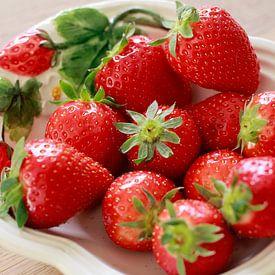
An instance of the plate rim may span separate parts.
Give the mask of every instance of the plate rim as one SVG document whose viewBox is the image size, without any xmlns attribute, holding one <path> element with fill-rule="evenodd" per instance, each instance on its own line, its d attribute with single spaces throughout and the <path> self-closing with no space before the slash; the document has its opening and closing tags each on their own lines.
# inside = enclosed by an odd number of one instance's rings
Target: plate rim
<svg viewBox="0 0 275 275">
<path fill-rule="evenodd" d="M 5 249 L 29 258 L 35 260 L 39 261 L 52 266 L 56 268 L 64 274 L 68 275 L 81 274 L 97 274 L 100 267 L 100 274 L 105 275 L 121 275 L 122 273 L 114 269 L 106 263 L 102 261 L 75 242 L 66 238 L 28 228 L 18 229 L 14 220 L 10 216 L 0 220 L 0 240 L 1 246 Z M 275 267 L 271 270 L 267 270 L 275 256 L 275 240 L 253 258 L 234 268 L 222 274 L 225 275 L 244 275 L 251 274 L 272 275 L 275 271 Z M 116 6 L 127 4 L 133 6 L 144 5 L 155 1 L 151 0 L 136 0 L 135 5 L 132 5 L 131 0 L 120 0 L 116 1 L 106 0 L 78 7 L 89 7 L 101 9 L 105 7 Z M 254 47 L 258 47 L 267 50 L 275 52 L 275 42 L 264 38 L 249 36 Z M 34 28 L 45 22 L 50 20 L 62 11 L 44 20 L 33 26 Z M 171 5 L 171 1 L 167 0 L 160 0 L 157 4 L 164 5 Z M 65 10 L 73 9 L 77 7 L 73 7 Z"/>
</svg>

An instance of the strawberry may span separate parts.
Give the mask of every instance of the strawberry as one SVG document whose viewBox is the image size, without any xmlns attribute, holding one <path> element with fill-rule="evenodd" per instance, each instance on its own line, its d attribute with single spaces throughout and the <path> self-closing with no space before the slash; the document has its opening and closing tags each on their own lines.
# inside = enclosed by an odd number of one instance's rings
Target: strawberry
<svg viewBox="0 0 275 275">
<path fill-rule="evenodd" d="M 240 113 L 243 109 L 245 104 L 246 97 L 242 95 L 235 93 L 231 93 L 220 93 L 210 97 L 198 103 L 187 109 L 189 113 L 193 118 L 199 128 L 202 139 L 203 148 L 208 151 L 210 150 L 225 149 L 235 149 L 237 142 L 237 137 L 240 130 L 240 126 L 239 121 Z"/>
<path fill-rule="evenodd" d="M 123 154 L 119 153 L 119 147 L 125 140 L 124 135 L 117 130 L 114 124 L 118 122 L 125 121 L 124 117 L 117 111 L 102 103 L 108 103 L 104 97 L 104 92 L 102 88 L 92 100 L 88 94 L 82 94 L 82 98 L 78 99 L 76 93 L 68 83 L 61 81 L 61 86 L 67 93 L 69 96 L 68 89 L 76 94 L 72 99 L 74 100 L 62 105 L 51 115 L 46 126 L 45 137 L 61 142 L 67 143 L 100 163 L 111 171 L 116 175 L 120 171 L 124 160 Z"/>
<path fill-rule="evenodd" d="M 32 228 L 47 228 L 60 225 L 65 222 L 81 210 L 99 201 L 103 196 L 113 179 L 112 175 L 103 167 L 92 159 L 79 152 L 71 146 L 54 141 L 45 139 L 31 141 L 24 146 L 24 139 L 20 139 L 16 146 L 12 159 L 11 169 L 2 183 L 1 188 L 1 198 L 3 203 L 0 207 L 0 216 L 6 215 L 10 208 L 13 210 L 19 227 L 22 227 L 25 223 Z"/>
<path fill-rule="evenodd" d="M 121 150 L 124 154 L 128 152 L 127 156 L 133 169 L 138 170 L 148 170 L 165 175 L 166 177 L 176 179 L 182 176 L 199 152 L 201 142 L 198 129 L 192 119 L 185 110 L 179 108 L 175 108 L 175 104 L 169 108 L 164 106 L 159 106 L 155 100 L 148 108 L 145 115 L 132 111 L 127 111 L 133 120 L 133 123 L 117 123 L 117 128 L 122 132 L 129 135 L 129 139 L 121 146 Z M 166 145 L 169 144 L 171 148 Z"/>
<path fill-rule="evenodd" d="M 166 178 L 158 174 L 152 172 L 140 171 L 134 171 L 123 175 L 115 180 L 110 186 L 103 200 L 103 220 L 106 232 L 112 241 L 121 247 L 133 250 L 142 251 L 151 250 L 152 246 L 152 242 L 151 241 L 153 228 L 157 220 L 158 214 L 162 211 L 166 199 L 171 199 L 174 201 L 181 198 L 181 196 L 177 191 L 175 184 Z"/>
<path fill-rule="evenodd" d="M 275 224 L 274 220 L 275 212 L 275 203 L 274 199 L 275 185 L 275 157 L 253 157 L 251 158 L 241 160 L 232 170 L 225 182 L 215 180 L 215 186 L 218 192 L 213 193 L 199 187 L 198 190 L 213 204 L 220 209 L 226 219 L 233 227 L 237 234 L 243 237 L 256 238 L 271 237 L 275 237 Z"/>
<path fill-rule="evenodd" d="M 174 204 L 167 202 L 167 209 L 163 210 L 159 217 L 160 222 L 155 227 L 153 233 L 153 253 L 158 263 L 164 270 L 168 274 L 174 275 L 179 274 L 181 275 L 186 274 L 190 275 L 205 274 L 216 274 L 224 269 L 232 253 L 234 242 L 233 238 L 228 229 L 219 211 L 205 202 L 193 200 L 178 200 Z"/>
<path fill-rule="evenodd" d="M 6 167 L 10 167 L 11 162 L 11 158 L 12 150 L 7 144 L 2 141 L 1 143 L 0 141 L 0 172 Z"/>
<path fill-rule="evenodd" d="M 251 100 L 245 108 L 241 116 L 241 126 L 240 131 L 238 137 L 238 146 L 240 146 L 243 152 L 244 156 L 248 157 L 259 156 L 271 156 L 275 157 L 275 91 L 269 91 L 265 92 L 262 92 L 253 96 Z"/>
<path fill-rule="evenodd" d="M 0 67 L 4 69 L 14 73 L 18 75 L 29 76 L 34 77 L 39 75 L 44 72 L 50 68 L 56 52 L 52 49 L 42 46 L 41 44 L 46 41 L 46 40 L 40 32 L 36 30 L 31 30 L 27 32 L 16 37 L 2 48 L 0 51 Z"/>
<path fill-rule="evenodd" d="M 242 159 L 242 156 L 234 152 L 227 150 L 219 150 L 210 152 L 201 156 L 197 159 L 195 161 L 188 170 L 183 181 L 184 190 L 187 198 L 201 200 L 205 200 L 203 196 L 198 193 L 194 185 L 194 183 L 202 186 L 206 189 L 212 192 L 215 192 L 215 188 L 212 179 L 214 178 L 223 181 L 225 181 L 233 167 Z"/>
<path fill-rule="evenodd" d="M 177 5 L 177 13 L 178 19 L 174 22 L 167 22 L 165 25 L 171 29 L 166 36 L 152 43 L 152 45 L 158 45 L 164 42 L 164 48 L 168 61 L 175 71 L 192 82 L 200 86 L 220 91 L 226 91 L 237 92 L 245 94 L 251 94 L 255 92 L 259 84 L 259 63 L 256 55 L 247 35 L 244 30 L 231 16 L 226 10 L 215 6 L 197 9 L 194 7 L 183 5 L 180 1 L 176 1 Z"/>
<path fill-rule="evenodd" d="M 152 40 L 144 35 L 136 36 L 130 37 L 128 43 L 123 44 L 119 51 L 115 52 L 101 68 L 97 73 L 95 83 L 97 88 L 103 87 L 107 95 L 112 97 L 120 104 L 125 105 L 125 108 L 139 112 L 144 112 L 146 107 L 155 100 L 164 105 L 170 105 L 176 102 L 178 107 L 182 107 L 191 102 L 191 89 L 189 83 L 183 78 L 174 73 L 167 61 L 162 47 L 153 47 L 147 44 Z"/>
</svg>

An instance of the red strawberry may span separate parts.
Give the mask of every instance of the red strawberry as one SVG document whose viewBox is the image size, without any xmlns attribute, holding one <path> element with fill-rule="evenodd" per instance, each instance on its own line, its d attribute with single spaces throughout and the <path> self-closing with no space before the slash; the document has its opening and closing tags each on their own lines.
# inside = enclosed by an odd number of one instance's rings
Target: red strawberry
<svg viewBox="0 0 275 275">
<path fill-rule="evenodd" d="M 225 181 L 233 167 L 242 159 L 242 156 L 234 152 L 227 150 L 220 150 L 218 151 L 213 151 L 199 157 L 191 166 L 187 172 L 183 181 L 184 190 L 187 198 L 201 200 L 205 200 L 202 195 L 199 194 L 194 185 L 194 183 L 198 184 L 202 186 L 206 189 L 212 192 L 215 192 L 215 188 L 212 179 L 214 178 L 218 180 Z"/>
<path fill-rule="evenodd" d="M 275 185 L 275 157 L 252 157 L 254 158 L 243 159 L 234 167 L 226 180 L 225 184 L 220 181 L 215 181 L 215 186 L 219 193 L 215 193 L 203 192 L 206 198 L 221 210 L 225 218 L 233 227 L 237 233 L 241 236 L 252 238 L 273 237 L 275 236 L 275 224 L 274 220 L 275 212 L 275 203 L 274 199 Z"/>
<path fill-rule="evenodd" d="M 11 158 L 12 150 L 6 143 L 2 142 L 0 142 L 0 172 L 6 167 L 10 167 L 11 162 Z"/>
<path fill-rule="evenodd" d="M 259 83 L 259 63 L 256 55 L 247 35 L 244 30 L 231 16 L 227 11 L 218 7 L 205 7 L 198 9 L 190 6 L 186 6 L 177 0 L 177 10 L 178 20 L 174 23 L 169 23 L 171 30 L 164 38 L 154 42 L 153 45 L 159 45 L 165 41 L 164 48 L 169 62 L 176 72 L 185 77 L 192 82 L 206 88 L 214 89 L 218 91 L 225 91 L 238 92 L 246 94 L 251 94 L 256 91 Z"/>
<path fill-rule="evenodd" d="M 126 120 L 119 112 L 104 104 L 104 93 L 101 89 L 99 93 L 103 92 L 102 97 L 96 98 L 93 100 L 89 98 L 84 99 L 76 99 L 61 106 L 50 116 L 46 128 L 45 137 L 61 142 L 64 142 L 74 147 L 81 152 L 85 153 L 87 156 L 91 157 L 116 174 L 121 170 L 124 158 L 122 154 L 119 152 L 119 148 L 125 139 L 124 135 L 117 130 L 114 124 Z M 61 81 L 61 86 L 68 85 Z"/>
<path fill-rule="evenodd" d="M 235 93 L 221 93 L 216 95 L 212 96 L 201 102 L 196 104 L 187 110 L 191 116 L 192 116 L 198 127 L 200 131 L 202 138 L 202 143 L 205 150 L 228 149 L 232 149 L 236 147 L 237 142 L 237 138 L 240 128 L 240 123 L 239 125 L 240 117 L 240 113 L 243 109 L 245 104 L 246 97 L 242 95 Z"/>
<path fill-rule="evenodd" d="M 41 45 L 41 43 L 47 41 L 40 34 L 37 30 L 31 30 L 18 36 L 11 41 L 0 50 L 0 67 L 4 69 L 12 72 L 19 75 L 28 76 L 34 77 L 44 72 L 50 68 L 55 54 L 54 50 L 47 48 Z"/>
<path fill-rule="evenodd" d="M 59 225 L 65 222 L 79 211 L 99 201 L 106 191 L 113 179 L 112 175 L 104 168 L 92 159 L 68 145 L 45 139 L 38 140 L 29 142 L 25 147 L 26 151 L 24 149 L 24 141 L 22 138 L 16 145 L 12 160 L 12 166 L 7 179 L 2 182 L 1 189 L 1 196 L 4 202 L 0 208 L 0 215 L 5 215 L 11 206 L 14 211 L 17 222 L 20 228 L 27 222 L 27 225 L 34 228 L 47 228 Z"/>
<path fill-rule="evenodd" d="M 245 157 L 260 156 L 271 156 L 275 157 L 275 91 L 268 92 L 264 92 L 254 95 L 249 104 L 245 108 L 243 113 L 241 117 L 241 127 L 240 132 L 238 136 L 238 145 L 241 146 L 243 152 Z"/>
<path fill-rule="evenodd" d="M 170 67 L 166 59 L 162 47 L 152 47 L 147 44 L 152 40 L 145 36 L 134 36 L 129 39 L 128 45 L 112 57 L 104 67 L 97 73 L 96 80 L 96 88 L 103 87 L 107 95 L 113 97 L 117 103 L 124 105 L 128 109 L 139 112 L 143 112 L 147 106 L 155 100 L 161 104 L 170 105 L 176 102 L 179 107 L 185 106 L 191 102 L 191 89 L 189 83 L 184 79 L 178 76 Z"/>
<path fill-rule="evenodd" d="M 178 200 L 173 205 L 167 203 L 168 209 L 163 210 L 159 217 L 160 223 L 156 225 L 153 234 L 153 253 L 158 263 L 164 270 L 168 274 L 174 275 L 181 274 L 195 275 L 200 274 L 208 275 L 212 274 L 216 274 L 222 271 L 225 267 L 232 253 L 234 242 L 233 238 L 228 229 L 224 221 L 220 212 L 207 203 L 201 201 L 191 200 Z"/>
<path fill-rule="evenodd" d="M 140 171 L 136 171 L 125 174 L 118 178 L 112 183 L 107 192 L 103 201 L 103 221 L 107 233 L 113 242 L 122 247 L 129 249 L 141 251 L 151 250 L 152 246 L 151 240 L 153 228 L 157 220 L 157 216 L 163 210 L 165 199 L 171 199 L 174 201 L 181 198 L 180 194 L 176 194 L 177 190 L 175 184 L 161 175 L 150 172 Z"/>
<path fill-rule="evenodd" d="M 121 151 L 127 154 L 131 166 L 136 170 L 148 170 L 163 174 L 169 178 L 177 179 L 184 174 L 188 167 L 199 152 L 201 142 L 198 129 L 192 119 L 185 110 L 177 108 L 174 105 L 169 108 L 162 106 L 159 108 L 155 100 L 148 108 L 145 116 L 132 111 L 128 111 L 134 122 L 132 123 L 118 123 L 117 128 L 122 132 L 129 135 L 130 138 L 121 146 Z"/>
</svg>

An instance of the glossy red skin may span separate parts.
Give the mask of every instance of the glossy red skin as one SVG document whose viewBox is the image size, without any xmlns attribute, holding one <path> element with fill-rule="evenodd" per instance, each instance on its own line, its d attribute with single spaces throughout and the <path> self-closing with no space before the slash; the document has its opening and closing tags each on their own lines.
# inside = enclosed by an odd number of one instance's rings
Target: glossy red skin
<svg viewBox="0 0 275 275">
<path fill-rule="evenodd" d="M 220 91 L 226 91 L 237 92 L 250 95 L 256 91 L 259 84 L 259 63 L 256 55 L 247 35 L 244 30 L 231 16 L 227 11 L 218 7 L 205 7 L 199 9 L 200 21 L 192 24 L 193 38 L 184 38 L 180 35 L 177 37 L 176 58 L 171 55 L 168 46 L 168 40 L 164 45 L 164 49 L 168 60 L 174 70 L 192 82 L 200 86 Z"/>
<path fill-rule="evenodd" d="M 38 31 L 34 30 L 31 30 L 23 34 L 16 37 L 2 48 L 0 51 L 0 67 L 4 69 L 19 75 L 25 76 L 29 76 L 34 77 L 44 72 L 50 68 L 55 52 L 54 50 L 44 47 L 40 45 L 45 39 L 40 36 Z"/>
<path fill-rule="evenodd" d="M 249 145 L 245 145 L 244 148 L 243 154 L 247 157 L 266 156 L 270 156 L 275 157 L 275 91 L 267 91 L 269 92 L 264 92 L 254 95 L 252 107 L 256 104 L 260 104 L 259 116 L 264 119 L 268 121 L 267 125 L 262 128 L 258 137 L 257 143 L 253 143 Z"/>
<path fill-rule="evenodd" d="M 246 98 L 246 96 L 235 93 L 227 92 L 229 93 L 220 93 L 210 97 L 188 108 L 188 112 L 193 118 L 199 128 L 202 139 L 203 149 L 207 151 L 221 149 L 234 149 L 237 145 L 237 137 L 240 130 L 240 111 L 244 109 Z"/>
<path fill-rule="evenodd" d="M 165 55 L 161 46 L 153 47 L 147 44 L 152 40 L 145 36 L 134 36 L 129 39 L 129 44 L 123 49 L 121 53 L 113 57 L 111 61 L 97 74 L 96 81 L 96 88 L 103 87 L 107 95 L 113 97 L 117 103 L 124 105 L 125 109 L 132 110 L 139 112 L 144 112 L 149 105 L 155 100 L 160 104 L 171 105 L 176 102 L 178 106 L 184 106 L 190 103 L 192 98 L 190 85 L 186 80 L 176 74 L 170 67 L 166 59 Z"/>
<path fill-rule="evenodd" d="M 11 163 L 11 156 L 12 150 L 11 148 L 9 149 L 7 144 L 3 142 L 0 142 L 0 172 L 2 171 L 4 167 L 10 167 Z M 10 154 L 9 152 L 10 149 Z"/>
<path fill-rule="evenodd" d="M 215 188 L 211 180 L 211 176 L 212 177 L 218 180 L 224 181 L 227 179 L 228 175 L 232 169 L 239 161 L 243 159 L 241 155 L 229 150 L 220 150 L 216 151 L 213 151 L 203 155 L 196 159 L 195 161 L 188 170 L 183 181 L 184 190 L 187 198 L 206 201 L 203 196 L 198 193 L 194 185 L 194 183 L 201 185 L 205 188 L 212 192 L 215 192 Z"/>
<path fill-rule="evenodd" d="M 258 204 L 267 203 L 267 207 L 263 210 L 245 215 L 238 223 L 233 225 L 234 230 L 241 236 L 250 238 L 275 237 L 275 223 L 274 219 L 275 215 L 275 202 L 274 198 L 275 188 L 275 157 L 253 157 L 251 158 L 241 160 L 234 168 L 231 172 L 226 182 L 228 186 L 231 184 L 235 173 L 238 173 L 239 178 L 238 182 L 243 182 L 249 186 L 253 194 L 252 204 Z"/>
<path fill-rule="evenodd" d="M 23 186 L 24 197 L 23 197 L 29 216 L 27 223 L 28 226 L 34 228 L 47 228 L 60 225 L 64 223 L 78 212 L 89 206 L 97 203 L 102 197 L 113 180 L 112 176 L 107 169 L 103 168 L 100 164 L 68 145 L 55 142 L 51 140 L 42 139 L 27 143 L 25 147 L 28 153 L 21 167 L 19 179 Z"/>
<path fill-rule="evenodd" d="M 216 251 L 215 255 L 207 257 L 199 257 L 196 262 L 192 264 L 184 260 L 187 275 L 196 275 L 201 274 L 206 275 L 217 274 L 224 269 L 232 253 L 234 244 L 234 240 L 224 221 L 220 212 L 208 203 L 194 200 L 177 200 L 174 204 L 177 216 L 184 219 L 188 224 L 193 225 L 204 224 L 206 223 L 216 225 L 222 228 L 220 232 L 224 234 L 224 237 L 220 240 L 214 243 L 202 245 L 203 247 L 212 251 Z M 158 263 L 168 275 L 176 275 L 178 274 L 176 266 L 176 258 L 169 253 L 163 245 L 162 247 L 160 240 L 164 230 L 157 224 L 154 229 L 153 238 L 153 253 Z M 160 220 L 164 221 L 169 219 L 169 215 L 166 209 L 159 216 Z"/>
<path fill-rule="evenodd" d="M 170 129 L 174 132 L 179 136 L 181 140 L 180 144 L 176 144 L 168 143 L 167 144 L 173 151 L 174 155 L 168 158 L 167 159 L 163 157 L 155 150 L 155 154 L 152 160 L 148 162 L 144 162 L 138 165 L 133 162 L 138 158 L 138 146 L 135 147 L 127 153 L 127 156 L 131 167 L 135 170 L 147 170 L 162 174 L 167 177 L 173 179 L 177 179 L 181 177 L 185 172 L 196 157 L 200 151 L 201 141 L 200 135 L 197 127 L 195 123 L 188 113 L 184 109 L 175 108 L 171 115 L 167 116 L 166 120 L 179 117 L 182 118 L 183 122 L 181 126 L 175 129 Z M 160 108 L 164 109 L 167 107 L 162 107 Z"/>
<path fill-rule="evenodd" d="M 132 222 L 142 219 L 142 215 L 136 211 L 133 206 L 132 199 L 135 196 L 143 202 L 147 210 L 151 207 L 142 189 L 143 188 L 150 192 L 159 203 L 165 194 L 176 187 L 174 183 L 163 176 L 147 171 L 133 171 L 135 172 L 130 172 L 123 175 L 118 178 L 111 184 L 106 193 L 102 205 L 103 221 L 107 234 L 114 243 L 124 248 L 139 251 L 148 251 L 152 249 L 152 240 L 146 240 L 140 241 L 138 238 L 141 231 L 140 229 L 136 229 L 119 226 L 120 222 Z M 174 201 L 181 198 L 180 193 L 177 193 L 174 197 L 172 201 Z"/>
<path fill-rule="evenodd" d="M 116 175 L 121 170 L 124 159 L 123 154 L 119 151 L 120 145 L 124 142 L 126 137 L 116 129 L 114 124 L 117 122 L 125 122 L 124 117 L 119 113 L 108 106 L 100 103 L 75 101 L 64 104 L 59 107 L 50 117 L 46 127 L 45 137 L 61 142 L 64 142 L 74 147 L 100 163 L 111 171 Z"/>
</svg>

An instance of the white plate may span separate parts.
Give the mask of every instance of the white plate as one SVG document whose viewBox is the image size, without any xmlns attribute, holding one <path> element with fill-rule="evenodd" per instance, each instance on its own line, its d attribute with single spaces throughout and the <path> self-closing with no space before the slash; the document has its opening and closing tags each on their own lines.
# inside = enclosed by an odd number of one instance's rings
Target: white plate
<svg viewBox="0 0 275 275">
<path fill-rule="evenodd" d="M 129 274 L 133 275 L 144 274 L 156 275 L 164 274 L 156 264 L 150 253 L 138 253 L 125 250 L 114 245 L 108 238 L 104 230 L 101 219 L 101 212 L 99 208 L 94 210 L 81 213 L 62 226 L 43 232 L 30 229 L 19 230 L 11 218 L 0 219 L 0 242 L 3 247 L 30 258 L 41 261 L 54 266 L 65 274 Z M 269 240 L 258 240 L 250 241 L 246 240 L 239 243 L 231 263 L 230 270 L 223 274 L 240 275 L 275 275 L 275 266 L 273 262 L 275 258 L 275 241 Z M 274 90 L 275 86 L 275 43 L 270 41 L 258 38 L 251 38 L 261 64 L 261 83 L 258 91 L 269 90 Z M 169 1 L 138 0 L 134 0 L 135 4 L 158 12 L 166 17 L 174 17 L 174 3 Z M 131 6 L 134 1 L 126 0 L 124 1 L 101 2 L 90 6 L 100 9 L 110 17 Z M 40 80 L 47 84 L 43 86 L 43 92 L 46 97 L 52 86 L 59 80 L 55 70 L 40 76 Z M 36 120 L 31 137 L 41 136 L 43 132 L 43 125 L 46 121 L 48 114 L 47 107 L 42 116 Z M 39 24 L 40 28 L 46 29 L 54 36 L 49 19 Z M 5 75 L 12 79 L 18 77 L 9 73 L 5 73 L 0 70 L 0 75 Z M 213 91 L 209 93 L 199 88 L 195 88 L 202 94 L 209 96 Z"/>
</svg>

